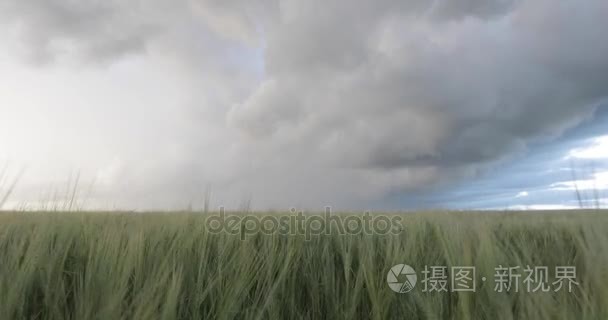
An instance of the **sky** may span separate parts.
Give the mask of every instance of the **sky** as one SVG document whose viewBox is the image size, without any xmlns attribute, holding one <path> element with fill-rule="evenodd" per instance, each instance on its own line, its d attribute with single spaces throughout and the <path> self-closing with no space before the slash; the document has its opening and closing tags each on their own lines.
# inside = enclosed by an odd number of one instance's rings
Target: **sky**
<svg viewBox="0 0 608 320">
<path fill-rule="evenodd" d="M 433 0 L 323 0 L 146 0 L 0 0 L 0 200 L 15 180 L 19 180 L 3 207 L 34 208 L 72 203 L 84 208 L 158 209 L 201 208 L 207 198 L 213 207 L 270 209 L 331 207 L 350 210 L 461 209 L 534 209 L 606 206 L 608 199 L 608 81 L 607 1 L 600 0 Z"/>
</svg>

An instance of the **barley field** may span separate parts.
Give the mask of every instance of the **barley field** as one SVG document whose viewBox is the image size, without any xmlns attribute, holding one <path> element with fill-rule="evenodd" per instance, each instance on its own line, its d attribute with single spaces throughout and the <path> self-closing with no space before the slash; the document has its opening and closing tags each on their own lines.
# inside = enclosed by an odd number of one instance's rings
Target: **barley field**
<svg viewBox="0 0 608 320">
<path fill-rule="evenodd" d="M 267 234 L 252 234 L 242 238 L 237 235 L 209 232 L 206 219 L 209 214 L 188 212 L 164 213 L 108 213 L 10 212 L 0 213 L 0 318 L 5 319 L 403 319 L 608 319 L 608 214 L 602 211 L 570 211 L 566 212 L 444 212 L 402 213 L 404 231 L 399 234 L 320 234 L 306 240 L 303 235 Z M 548 266 L 550 282 L 555 281 L 555 266 L 576 266 L 576 284 L 571 291 L 527 292 L 521 277 L 518 291 L 497 291 L 493 282 L 497 267 Z M 423 290 L 422 271 L 428 266 L 470 266 L 475 268 L 477 280 L 473 292 L 431 292 Z M 393 265 L 407 264 L 417 271 L 418 283 L 412 291 L 405 293 L 394 292 L 387 286 L 387 276 Z"/>
</svg>

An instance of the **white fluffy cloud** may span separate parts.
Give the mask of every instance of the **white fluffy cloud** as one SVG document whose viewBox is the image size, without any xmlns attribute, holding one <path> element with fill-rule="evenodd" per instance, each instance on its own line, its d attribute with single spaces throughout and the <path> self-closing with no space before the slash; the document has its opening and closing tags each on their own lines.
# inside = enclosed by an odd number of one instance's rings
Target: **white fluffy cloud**
<svg viewBox="0 0 608 320">
<path fill-rule="evenodd" d="M 329 205 L 358 208 L 392 193 L 416 190 L 476 173 L 480 169 L 525 149 L 530 141 L 555 137 L 592 114 L 595 107 L 608 98 L 608 42 L 604 41 L 608 5 L 603 1 L 440 1 L 368 1 L 214 0 L 166 1 L 30 1 L 0 0 L 1 45 L 12 48 L 0 64 L 0 83 L 6 84 L 0 103 L 1 143 L 0 156 L 34 164 L 24 196 L 31 198 L 37 188 L 59 172 L 58 168 L 71 168 L 106 177 L 97 197 L 131 207 L 166 207 L 196 202 L 205 189 L 211 189 L 218 203 L 230 205 L 249 197 L 257 207 L 296 205 L 314 207 Z"/>
</svg>

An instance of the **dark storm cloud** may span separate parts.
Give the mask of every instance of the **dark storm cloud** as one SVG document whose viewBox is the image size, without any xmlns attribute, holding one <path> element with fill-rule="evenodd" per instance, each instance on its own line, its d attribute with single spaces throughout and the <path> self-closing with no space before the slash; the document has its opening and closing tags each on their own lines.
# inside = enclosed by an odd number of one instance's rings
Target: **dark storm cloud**
<svg viewBox="0 0 608 320">
<path fill-rule="evenodd" d="M 600 1 L 573 4 L 569 2 L 535 1 L 515 3 L 500 1 L 437 2 L 429 7 L 412 2 L 410 7 L 382 1 L 370 9 L 371 3 L 330 1 L 324 4 L 310 2 L 288 2 L 267 36 L 266 62 L 269 81 L 233 112 L 236 125 L 253 133 L 253 126 L 267 128 L 266 136 L 293 134 L 280 128 L 297 128 L 294 139 L 314 141 L 313 145 L 329 145 L 328 149 L 347 155 L 341 160 L 358 166 L 385 169 L 422 165 L 452 168 L 493 161 L 513 152 L 522 151 L 531 139 L 553 137 L 589 116 L 597 104 L 608 97 L 608 44 L 601 35 L 608 6 Z M 437 9 L 446 21 L 437 21 Z M 485 19 L 466 18 L 481 16 Z"/>
<path fill-rule="evenodd" d="M 578 180 L 579 191 L 584 207 L 595 207 L 596 195 L 605 202 L 608 196 L 608 191 L 605 187 L 606 182 L 596 180 L 596 173 L 608 172 L 608 155 L 597 154 L 598 158 L 587 158 L 575 157 L 571 155 L 572 150 L 584 149 L 595 146 L 597 137 L 608 135 L 608 106 L 599 106 L 597 116 L 592 120 L 585 121 L 580 127 L 569 131 L 562 137 L 548 143 L 537 143 L 529 146 L 529 152 L 516 157 L 511 161 L 493 167 L 491 171 L 477 177 L 463 181 L 456 181 L 430 191 L 405 194 L 396 194 L 382 201 L 384 206 L 395 208 L 401 207 L 432 208 L 484 209 L 533 208 L 539 205 L 559 205 L 567 207 L 580 207 L 576 192 L 573 186 L 567 187 L 563 184 Z M 585 185 L 585 181 L 594 181 L 590 189 Z"/>
<path fill-rule="evenodd" d="M 241 193 L 256 192 L 251 196 L 263 205 L 300 202 L 316 206 L 379 198 L 398 190 L 425 190 L 430 186 L 480 175 L 498 163 L 525 153 L 532 144 L 550 141 L 593 115 L 595 107 L 608 97 L 608 45 L 604 34 L 608 27 L 608 3 L 598 0 L 580 2 L 544 0 L 374 1 L 353 0 L 167 1 L 28 1 L 0 0 L 0 17 L 3 26 L 9 26 L 30 57 L 40 61 L 51 61 L 65 55 L 86 61 L 121 62 L 126 55 L 145 53 L 151 57 L 147 67 L 166 66 L 167 81 L 180 82 L 177 95 L 185 100 L 157 106 L 164 116 L 171 107 L 177 119 L 163 127 L 173 138 L 149 148 L 139 144 L 123 148 L 137 154 L 147 154 L 145 148 L 179 149 L 179 154 L 158 160 L 158 170 L 145 176 L 158 187 L 177 190 L 182 194 L 195 193 L 196 186 L 211 184 Z M 162 90 L 149 90 L 145 93 L 153 102 L 166 95 Z M 138 161 L 135 156 L 124 161 L 125 172 Z M 116 111 L 116 116 L 134 119 L 137 114 Z"/>
</svg>

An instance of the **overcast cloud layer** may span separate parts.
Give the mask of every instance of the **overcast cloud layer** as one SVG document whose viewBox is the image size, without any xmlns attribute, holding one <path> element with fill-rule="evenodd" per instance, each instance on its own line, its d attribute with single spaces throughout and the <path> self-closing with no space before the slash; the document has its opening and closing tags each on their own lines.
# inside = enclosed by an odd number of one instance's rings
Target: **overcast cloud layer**
<svg viewBox="0 0 608 320">
<path fill-rule="evenodd" d="M 211 190 L 214 205 L 234 206 L 248 198 L 259 208 L 294 206 L 359 208 L 391 194 L 413 192 L 478 175 L 494 165 L 525 153 L 528 145 L 552 140 L 594 115 L 595 108 L 608 99 L 608 2 L 602 0 L 582 1 L 550 0 L 368 1 L 348 0 L 268 1 L 156 0 L 146 1 L 0 0 L 0 157 L 15 167 L 28 165 L 18 196 L 20 200 L 32 202 L 64 186 L 69 176 L 80 172 L 82 185 L 93 184 L 91 203 L 133 208 L 167 208 L 199 203 L 205 190 Z"/>
</svg>

